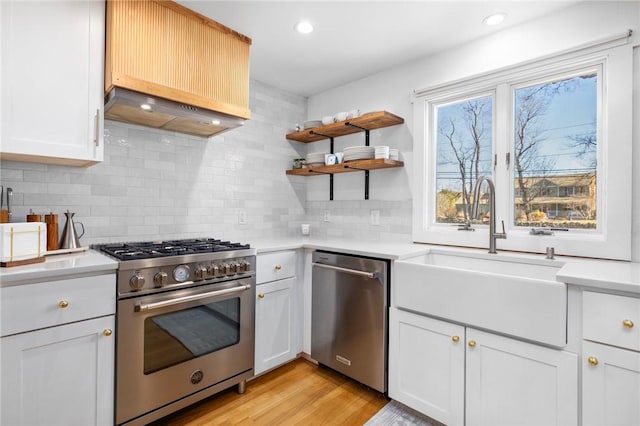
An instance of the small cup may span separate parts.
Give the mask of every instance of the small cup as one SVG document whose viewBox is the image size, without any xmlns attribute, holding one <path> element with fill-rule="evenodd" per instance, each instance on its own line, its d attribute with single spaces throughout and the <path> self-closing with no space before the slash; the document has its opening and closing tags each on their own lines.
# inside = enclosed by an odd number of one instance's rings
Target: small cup
<svg viewBox="0 0 640 426">
<path fill-rule="evenodd" d="M 325 165 L 335 165 L 336 163 L 336 156 L 333 154 L 325 154 Z"/>
<path fill-rule="evenodd" d="M 302 235 L 309 235 L 310 231 L 310 224 L 301 224 L 301 229 Z"/>
<path fill-rule="evenodd" d="M 336 160 L 335 164 L 341 164 L 343 161 L 344 153 L 342 152 L 336 152 L 335 154 Z"/>
<path fill-rule="evenodd" d="M 347 118 L 355 118 L 360 116 L 360 110 L 358 109 L 354 109 L 356 110 L 352 110 L 347 113 Z"/>
<path fill-rule="evenodd" d="M 335 115 L 335 118 L 337 122 L 346 120 L 348 117 L 348 113 L 346 112 L 340 112 Z"/>
</svg>

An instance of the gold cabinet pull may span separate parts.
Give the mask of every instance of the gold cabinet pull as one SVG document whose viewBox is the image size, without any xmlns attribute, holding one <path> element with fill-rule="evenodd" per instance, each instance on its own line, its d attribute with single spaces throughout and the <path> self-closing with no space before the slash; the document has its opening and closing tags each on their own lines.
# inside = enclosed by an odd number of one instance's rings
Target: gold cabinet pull
<svg viewBox="0 0 640 426">
<path fill-rule="evenodd" d="M 459 336 L 455 335 L 453 336 L 452 337 L 452 341 L 457 343 L 458 341 L 459 343 L 460 338 Z"/>
<path fill-rule="evenodd" d="M 67 300 L 63 299 L 58 304 L 59 308 L 64 309 L 68 307 L 69 306 L 69 302 Z"/>
<path fill-rule="evenodd" d="M 597 366 L 599 362 L 597 358 L 593 356 L 592 356 L 588 358 L 588 363 L 593 366 Z"/>
<path fill-rule="evenodd" d="M 473 348 L 474 347 L 476 346 L 476 341 L 472 340 L 471 339 L 468 343 L 468 346 Z"/>
<path fill-rule="evenodd" d="M 626 319 L 622 321 L 623 326 L 626 328 L 630 329 L 634 327 L 634 325 L 633 321 L 629 320 L 630 319 Z"/>
<path fill-rule="evenodd" d="M 273 268 L 278 271 L 282 269 L 282 266 L 278 264 Z"/>
<path fill-rule="evenodd" d="M 257 295 L 259 296 L 258 297 L 261 299 L 262 299 L 266 296 L 265 295 L 261 293 Z"/>
<path fill-rule="evenodd" d="M 112 335 L 112 330 L 110 329 L 105 329 L 103 332 L 104 336 L 108 337 Z"/>
</svg>

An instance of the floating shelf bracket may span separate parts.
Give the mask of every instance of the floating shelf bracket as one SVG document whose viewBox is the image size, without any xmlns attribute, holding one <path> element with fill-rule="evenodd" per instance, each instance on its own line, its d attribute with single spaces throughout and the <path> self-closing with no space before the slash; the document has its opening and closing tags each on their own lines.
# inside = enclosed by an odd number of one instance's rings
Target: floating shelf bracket
<svg viewBox="0 0 640 426">
<path fill-rule="evenodd" d="M 364 131 L 365 135 L 365 146 L 370 146 L 370 130 L 350 123 L 351 122 L 346 122 L 345 125 L 362 130 Z M 367 200 L 369 199 L 369 170 L 365 170 L 364 193 L 364 199 Z"/>
<path fill-rule="evenodd" d="M 334 195 L 333 197 L 334 189 L 334 173 L 329 173 L 317 172 L 315 173 L 329 174 L 329 181 L 330 189 L 329 187 L 330 197 L 330 201 L 333 201 Z M 330 141 L 330 153 L 334 155 L 334 137 L 321 134 L 312 130 L 311 129 L 310 134 L 324 137 L 329 139 Z"/>
</svg>

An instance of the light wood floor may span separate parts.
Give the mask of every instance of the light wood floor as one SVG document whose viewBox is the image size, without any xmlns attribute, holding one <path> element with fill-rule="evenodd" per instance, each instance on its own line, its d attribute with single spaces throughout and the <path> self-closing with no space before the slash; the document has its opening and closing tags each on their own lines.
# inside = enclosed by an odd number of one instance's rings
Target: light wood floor
<svg viewBox="0 0 640 426">
<path fill-rule="evenodd" d="M 317 366 L 303 359 L 299 359 L 248 382 L 245 393 L 241 395 L 237 394 L 234 387 L 221 393 L 158 421 L 156 425 L 184 426 L 211 425 L 362 425 L 389 401 L 383 395 L 368 388 L 329 369 Z"/>
</svg>

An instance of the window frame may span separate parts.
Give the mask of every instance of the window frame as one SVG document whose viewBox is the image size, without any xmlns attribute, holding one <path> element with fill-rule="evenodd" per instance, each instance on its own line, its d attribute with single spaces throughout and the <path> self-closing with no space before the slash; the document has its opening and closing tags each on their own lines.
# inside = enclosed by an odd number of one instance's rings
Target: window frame
<svg viewBox="0 0 640 426">
<path fill-rule="evenodd" d="M 631 207 L 632 89 L 633 63 L 632 47 L 625 42 L 582 49 L 549 57 L 459 81 L 416 92 L 414 100 L 415 146 L 413 229 L 414 242 L 484 248 L 488 247 L 488 226 L 473 224 L 475 232 L 461 231 L 450 224 L 435 223 L 435 151 L 437 144 L 434 108 L 438 105 L 480 96 L 484 93 L 494 93 L 493 118 L 493 153 L 498 159 L 492 175 L 496 186 L 496 210 L 497 228 L 504 219 L 507 239 L 498 241 L 498 249 L 542 253 L 551 245 L 558 254 L 598 258 L 629 260 L 631 256 Z M 587 230 L 572 229 L 568 232 L 556 232 L 551 236 L 531 236 L 528 228 L 515 225 L 513 166 L 505 167 L 506 154 L 513 151 L 513 139 L 515 89 L 562 76 L 574 76 L 590 69 L 598 69 L 598 83 L 597 173 L 598 179 L 596 196 L 598 219 L 596 228 Z"/>
</svg>

